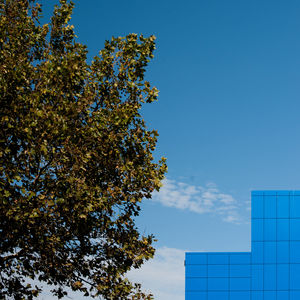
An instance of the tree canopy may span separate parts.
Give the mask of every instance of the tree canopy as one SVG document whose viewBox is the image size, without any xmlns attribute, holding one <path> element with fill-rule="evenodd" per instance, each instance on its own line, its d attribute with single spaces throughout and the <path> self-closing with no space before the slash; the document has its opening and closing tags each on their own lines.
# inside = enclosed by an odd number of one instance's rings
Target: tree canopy
<svg viewBox="0 0 300 300">
<path fill-rule="evenodd" d="M 77 42 L 73 26 L 69 24 L 74 3 L 63 0 L 56 6 L 50 23 L 41 25 L 41 5 L 35 0 L 0 0 L 0 255 L 0 298 L 31 299 L 39 295 L 43 283 L 53 285 L 52 293 L 59 298 L 63 297 L 68 289 L 81 291 L 86 296 L 101 296 L 105 299 L 151 299 L 151 295 L 142 294 L 140 284 L 131 283 L 126 277 L 126 272 L 133 268 L 138 268 L 154 255 L 153 236 L 142 236 L 135 223 L 135 217 L 139 215 L 141 199 L 150 198 L 153 191 L 159 189 L 166 170 L 165 158 L 156 163 L 153 156 L 158 134 L 155 130 L 148 130 L 140 111 L 143 104 L 155 101 L 158 95 L 157 89 L 144 79 L 145 69 L 153 54 L 155 47 L 155 36 L 145 37 L 134 34 L 111 39 L 91 62 L 87 63 L 87 47 Z M 29 278 L 35 283 L 28 283 Z"/>
</svg>

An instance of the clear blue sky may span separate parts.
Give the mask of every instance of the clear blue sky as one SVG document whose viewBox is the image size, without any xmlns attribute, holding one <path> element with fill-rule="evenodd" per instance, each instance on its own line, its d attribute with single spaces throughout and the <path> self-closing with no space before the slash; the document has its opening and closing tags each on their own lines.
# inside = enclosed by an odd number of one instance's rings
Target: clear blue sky
<svg viewBox="0 0 300 300">
<path fill-rule="evenodd" d="M 130 0 L 105 1 L 87 0 L 76 2 L 72 22 L 80 41 L 88 46 L 91 58 L 103 47 L 104 41 L 114 36 L 123 36 L 131 32 L 157 36 L 157 48 L 154 59 L 148 67 L 147 79 L 160 90 L 159 102 L 144 107 L 144 116 L 150 128 L 156 128 L 160 134 L 156 156 L 167 156 L 168 170 L 165 193 L 155 195 L 156 200 L 143 203 L 143 212 L 137 221 L 142 231 L 155 234 L 158 239 L 156 247 L 166 250 L 245 251 L 250 250 L 250 217 L 249 202 L 251 189 L 299 189 L 300 151 L 300 1 L 258 0 L 245 1 L 237 0 L 171 0 L 158 1 Z M 49 17 L 54 1 L 45 1 L 45 18 Z M 164 298 L 169 298 L 166 291 Z"/>
</svg>

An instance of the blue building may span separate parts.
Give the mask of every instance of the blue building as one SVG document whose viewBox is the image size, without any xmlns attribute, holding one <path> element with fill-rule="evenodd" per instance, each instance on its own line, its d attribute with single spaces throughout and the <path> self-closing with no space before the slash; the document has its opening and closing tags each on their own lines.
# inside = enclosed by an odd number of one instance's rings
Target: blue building
<svg viewBox="0 0 300 300">
<path fill-rule="evenodd" d="M 192 252 L 186 253 L 185 265 L 186 277 L 185 300 L 300 300 L 300 191 L 253 191 L 252 195 L 251 242 L 251 252 L 201 253 Z"/>
</svg>

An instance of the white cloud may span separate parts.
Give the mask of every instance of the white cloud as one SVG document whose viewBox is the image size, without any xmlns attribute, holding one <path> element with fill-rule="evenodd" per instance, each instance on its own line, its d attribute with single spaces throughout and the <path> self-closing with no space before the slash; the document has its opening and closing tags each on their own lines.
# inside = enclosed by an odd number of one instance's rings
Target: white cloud
<svg viewBox="0 0 300 300">
<path fill-rule="evenodd" d="M 142 284 L 142 289 L 147 292 L 151 292 L 154 296 L 154 300 L 184 300 L 184 259 L 186 251 L 167 247 L 157 248 L 154 258 L 148 261 L 139 269 L 134 269 L 127 274 L 128 278 L 133 282 L 137 282 Z M 69 291 L 69 296 L 62 299 L 65 300 L 83 300 L 94 299 L 90 297 L 84 297 L 81 293 Z M 38 299 L 45 300 L 57 299 L 51 295 L 49 286 L 46 286 L 44 291 Z"/>
<path fill-rule="evenodd" d="M 231 195 L 220 192 L 216 185 L 214 183 L 210 183 L 205 186 L 196 186 L 168 179 L 163 180 L 163 186 L 160 191 L 153 194 L 153 200 L 161 203 L 166 206 L 185 210 L 189 210 L 200 214 L 207 213 L 217 214 L 222 216 L 223 222 L 240 223 L 241 219 L 239 212 L 239 204 Z"/>
<path fill-rule="evenodd" d="M 155 299 L 172 300 L 184 300 L 184 257 L 186 251 L 167 247 L 157 248 L 154 259 L 147 262 L 139 269 L 130 271 L 128 277 L 133 281 L 140 282 L 146 291 L 151 291 Z"/>
</svg>

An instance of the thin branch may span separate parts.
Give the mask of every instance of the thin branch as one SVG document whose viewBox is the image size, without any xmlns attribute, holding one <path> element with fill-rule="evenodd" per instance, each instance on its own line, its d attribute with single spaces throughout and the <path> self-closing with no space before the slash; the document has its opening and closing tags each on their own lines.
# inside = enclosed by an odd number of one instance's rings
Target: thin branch
<svg viewBox="0 0 300 300">
<path fill-rule="evenodd" d="M 7 256 L 2 257 L 4 256 L 0 256 L 0 260 L 1 258 L 4 262 L 10 259 L 18 258 L 19 257 L 24 253 L 24 249 L 22 249 L 18 252 Z"/>
<path fill-rule="evenodd" d="M 42 173 L 45 169 L 49 167 L 49 166 L 52 162 L 53 160 L 53 156 L 52 156 L 48 163 L 43 167 L 40 169 L 33 182 L 33 184 L 34 186 L 40 177 Z"/>
</svg>

